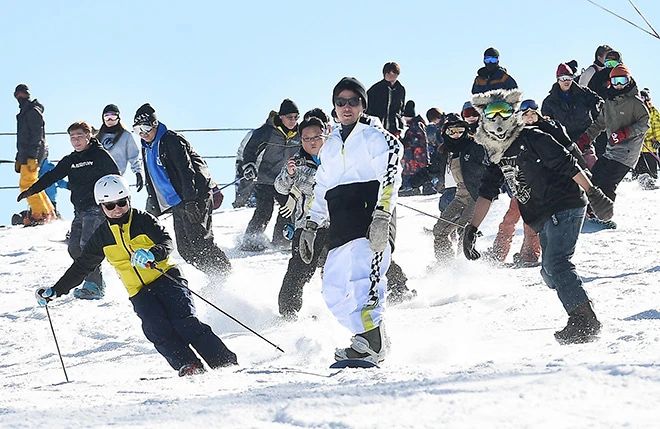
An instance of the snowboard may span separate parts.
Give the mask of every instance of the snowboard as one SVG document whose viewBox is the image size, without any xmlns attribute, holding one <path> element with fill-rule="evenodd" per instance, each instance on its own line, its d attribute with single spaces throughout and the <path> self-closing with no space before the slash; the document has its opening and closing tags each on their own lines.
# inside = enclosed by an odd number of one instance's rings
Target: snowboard
<svg viewBox="0 0 660 429">
<path fill-rule="evenodd" d="M 343 359 L 345 360 L 340 360 L 333 363 L 330 367 L 332 369 L 357 368 L 380 368 L 377 364 L 364 360 L 360 359 Z"/>
</svg>

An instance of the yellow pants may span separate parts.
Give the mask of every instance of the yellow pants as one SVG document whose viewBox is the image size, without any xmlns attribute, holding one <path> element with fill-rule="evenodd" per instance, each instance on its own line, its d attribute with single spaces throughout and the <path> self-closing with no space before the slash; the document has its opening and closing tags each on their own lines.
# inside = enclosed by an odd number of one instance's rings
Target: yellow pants
<svg viewBox="0 0 660 429">
<path fill-rule="evenodd" d="M 44 190 L 27 198 L 28 204 L 30 208 L 32 216 L 35 220 L 39 220 L 50 217 L 54 215 L 54 208 Z M 38 180 L 38 174 L 39 168 L 36 159 L 28 159 L 27 164 L 22 164 L 20 167 L 20 174 L 19 187 L 22 192 L 27 189 Z"/>
</svg>

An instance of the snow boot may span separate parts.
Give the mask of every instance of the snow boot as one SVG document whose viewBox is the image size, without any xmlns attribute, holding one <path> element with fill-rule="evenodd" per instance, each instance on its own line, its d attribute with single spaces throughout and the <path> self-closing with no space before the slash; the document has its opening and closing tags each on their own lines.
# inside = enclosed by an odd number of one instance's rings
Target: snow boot
<svg viewBox="0 0 660 429">
<path fill-rule="evenodd" d="M 349 359 L 364 360 L 374 364 L 377 364 L 383 361 L 389 347 L 389 339 L 385 336 L 384 327 L 382 325 L 364 333 L 357 334 L 351 338 L 351 346 L 348 348 L 336 349 L 335 354 L 335 360 L 338 361 Z"/>
<path fill-rule="evenodd" d="M 559 331 L 555 332 L 554 336 L 560 344 L 573 344 L 590 342 L 596 339 L 602 324 L 598 321 L 589 301 L 579 305 L 579 306 L 569 314 L 569 318 L 566 327 Z"/>
<path fill-rule="evenodd" d="M 80 299 L 93 300 L 97 300 L 103 298 L 105 286 L 102 282 L 101 286 L 100 286 L 93 282 L 86 280 L 80 288 L 74 289 L 74 297 Z"/>
<path fill-rule="evenodd" d="M 192 364 L 187 364 L 183 366 L 180 368 L 178 373 L 179 377 L 183 377 L 197 375 L 206 372 L 205 368 L 200 364 L 194 363 L 190 363 Z"/>
<path fill-rule="evenodd" d="M 658 187 L 655 180 L 651 175 L 647 173 L 642 174 L 638 176 L 638 181 L 640 185 L 640 187 L 644 190 L 653 190 L 658 189 Z"/>
</svg>

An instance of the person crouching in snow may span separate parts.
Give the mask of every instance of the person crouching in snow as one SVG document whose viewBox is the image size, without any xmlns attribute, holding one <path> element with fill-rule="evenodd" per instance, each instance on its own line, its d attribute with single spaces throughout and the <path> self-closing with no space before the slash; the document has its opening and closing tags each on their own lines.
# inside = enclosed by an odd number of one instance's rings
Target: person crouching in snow
<svg viewBox="0 0 660 429">
<path fill-rule="evenodd" d="M 135 312 L 140 317 L 144 334 L 154 345 L 156 349 L 181 376 L 197 374 L 204 371 L 203 364 L 190 347 L 194 348 L 212 369 L 237 364 L 237 358 L 213 332 L 209 326 L 199 321 L 195 315 L 195 307 L 189 290 L 184 286 L 188 283 L 169 256 L 174 249 L 171 237 L 152 215 L 131 207 L 130 192 L 124 177 L 117 175 L 106 175 L 97 181 L 94 188 L 94 196 L 106 218 L 90 238 L 80 255 L 52 288 L 40 288 L 35 291 L 40 304 L 66 294 L 106 258 L 115 269 L 126 289 Z M 163 272 L 177 280 L 176 282 L 161 273 Z M 152 269 L 152 265 L 159 269 Z"/>
<path fill-rule="evenodd" d="M 317 267 L 318 260 L 326 243 L 327 231 L 327 222 L 317 229 L 313 255 L 311 262 L 306 264 L 301 258 L 299 249 L 300 243 L 300 237 L 306 222 L 306 217 L 309 206 L 306 202 L 313 197 L 314 191 L 315 177 L 319 162 L 318 154 L 326 139 L 326 126 L 320 118 L 312 117 L 303 121 L 299 126 L 299 131 L 301 136 L 302 146 L 298 154 L 288 160 L 274 182 L 275 189 L 279 194 L 288 195 L 287 201 L 280 209 L 280 213 L 284 218 L 289 218 L 294 228 L 292 243 L 292 252 L 279 294 L 279 313 L 286 318 L 294 318 L 302 306 L 302 299 L 303 287 L 312 277 Z"/>
<path fill-rule="evenodd" d="M 316 183 L 309 215 L 300 238 L 301 260 L 310 263 L 314 254 L 314 243 L 318 227 L 329 219 L 328 242 L 329 251 L 324 268 L 322 292 L 326 304 L 341 324 L 354 333 L 350 347 L 336 350 L 335 360 L 360 359 L 375 363 L 382 362 L 389 346 L 382 326 L 387 281 L 385 274 L 390 264 L 391 248 L 389 244 L 390 225 L 393 221 L 396 198 L 401 181 L 400 159 L 403 148 L 396 138 L 381 127 L 369 125 L 371 119 L 362 115 L 367 106 L 367 95 L 364 87 L 356 78 L 344 77 L 333 89 L 333 103 L 341 126 L 334 129 L 319 154 L 321 162 L 316 175 Z"/>
</svg>

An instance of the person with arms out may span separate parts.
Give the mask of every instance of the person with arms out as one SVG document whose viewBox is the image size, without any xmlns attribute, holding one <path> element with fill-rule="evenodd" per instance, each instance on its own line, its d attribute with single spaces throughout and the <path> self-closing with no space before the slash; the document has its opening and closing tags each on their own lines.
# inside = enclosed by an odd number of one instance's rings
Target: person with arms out
<svg viewBox="0 0 660 429">
<path fill-rule="evenodd" d="M 281 207 L 286 203 L 286 197 L 277 193 L 274 187 L 274 181 L 284 165 L 300 148 L 300 140 L 297 123 L 299 116 L 299 109 L 291 99 L 284 99 L 281 104 L 278 113 L 273 119 L 254 131 L 243 151 L 243 157 L 242 174 L 245 179 L 252 180 L 256 179 L 255 193 L 256 197 L 256 207 L 252 217 L 247 226 L 241 246 L 242 251 L 262 251 L 266 247 L 262 235 L 272 216 L 276 200 Z M 272 240 L 272 245 L 280 247 L 288 244 L 281 234 L 287 220 L 278 213 Z M 256 160 L 261 157 L 258 167 Z"/>
<path fill-rule="evenodd" d="M 15 88 L 14 95 L 19 105 L 20 110 L 16 117 L 17 121 L 17 152 L 15 160 L 15 171 L 20 174 L 19 185 L 20 190 L 24 191 L 29 188 L 38 180 L 40 164 L 48 157 L 48 150 L 45 137 L 45 123 L 43 118 L 44 106 L 37 100 L 31 100 L 29 89 L 26 84 L 20 84 Z M 30 195 L 27 201 L 30 208 L 30 216 L 24 219 L 24 226 L 31 226 L 45 223 L 56 217 L 54 208 L 45 192 L 38 192 Z"/>
<path fill-rule="evenodd" d="M 65 177 L 68 177 L 72 203 L 74 208 L 74 218 L 72 222 L 68 244 L 68 252 L 75 261 L 79 258 L 85 245 L 98 226 L 106 219 L 94 199 L 94 185 L 98 179 L 108 174 L 119 174 L 118 167 L 107 151 L 103 149 L 97 139 L 92 136 L 92 127 L 87 123 L 82 121 L 71 124 L 67 129 L 74 152 L 62 158 L 52 170 L 45 174 L 33 185 L 17 197 L 20 200 L 43 190 Z M 99 299 L 103 297 L 105 286 L 99 266 L 89 271 L 81 288 L 74 289 L 74 297 L 82 299 Z"/>
<path fill-rule="evenodd" d="M 144 182 L 142 172 L 142 161 L 140 155 L 140 151 L 130 131 L 126 130 L 121 122 L 119 108 L 113 104 L 109 104 L 103 109 L 102 116 L 103 123 L 96 136 L 103 148 L 107 150 L 113 158 L 117 164 L 121 175 L 124 175 L 129 163 L 132 171 L 136 177 L 136 191 L 138 192 L 144 187 Z"/>
<path fill-rule="evenodd" d="M 300 252 L 302 260 L 308 263 L 313 259 L 315 238 L 318 228 L 329 219 L 328 242 L 329 251 L 324 268 L 322 292 L 326 304 L 341 324 L 354 334 L 350 348 L 336 349 L 335 360 L 358 359 L 374 364 L 383 361 L 388 348 L 388 341 L 382 325 L 385 306 L 386 274 L 390 261 L 390 226 L 395 216 L 395 203 L 401 179 L 400 159 L 402 147 L 400 142 L 380 126 L 370 125 L 371 118 L 362 116 L 368 105 L 365 88 L 357 79 L 345 77 L 333 88 L 332 99 L 341 126 L 333 130 L 319 154 L 321 162 L 316 175 L 316 184 L 309 214 L 300 238 Z"/>
<path fill-rule="evenodd" d="M 147 202 L 147 211 L 157 217 L 167 211 L 172 211 L 177 250 L 184 260 L 209 276 L 225 276 L 231 269 L 230 261 L 225 254 L 214 242 L 212 227 L 212 199 L 211 190 L 214 186 L 206 163 L 194 150 L 188 141 L 178 133 L 167 129 L 166 125 L 158 120 L 154 109 L 149 103 L 145 103 L 135 113 L 133 131 L 140 136 L 145 170 L 145 179 L 148 197 Z"/>
<path fill-rule="evenodd" d="M 465 227 L 463 235 L 463 251 L 468 259 L 478 259 L 481 255 L 475 248 L 477 238 L 480 234 L 478 229 L 488 212 L 492 202 L 498 195 L 503 184 L 507 183 L 518 202 L 522 220 L 540 234 L 542 264 L 541 275 L 546 284 L 556 291 L 563 306 L 569 317 L 566 327 L 554 334 L 560 344 L 586 342 L 594 340 L 600 331 L 601 324 L 597 319 L 572 259 L 585 215 L 587 199 L 598 215 L 606 220 L 613 216 L 613 203 L 602 191 L 592 184 L 573 156 L 551 136 L 534 127 L 525 127 L 520 116 L 515 114 L 520 104 L 521 93 L 517 90 L 497 90 L 473 96 L 472 103 L 482 116 L 475 137 L 476 141 L 485 147 L 490 161 L 480 187 L 473 217 Z"/>
<path fill-rule="evenodd" d="M 237 364 L 237 357 L 208 326 L 197 319 L 194 305 L 186 280 L 170 258 L 173 248 L 172 238 L 152 215 L 131 207 L 130 192 L 124 178 L 118 175 L 108 175 L 99 179 L 94 186 L 94 198 L 104 213 L 104 220 L 86 244 L 80 257 L 74 261 L 61 278 L 50 288 L 37 288 L 36 295 L 38 302 L 42 304 L 64 295 L 105 259 L 113 266 L 126 289 L 135 312 L 141 320 L 144 334 L 180 377 L 204 372 L 204 366 L 192 349 L 213 369 Z"/>
<path fill-rule="evenodd" d="M 395 62 L 386 62 L 382 68 L 383 79 L 371 86 L 367 92 L 367 95 L 370 101 L 366 114 L 379 118 L 384 128 L 398 138 L 403 130 L 403 122 L 402 118 L 406 97 L 406 92 L 405 88 L 398 79 L 401 72 L 400 66 Z"/>
</svg>

